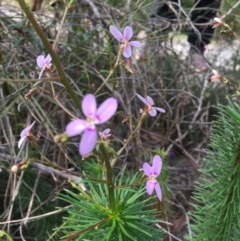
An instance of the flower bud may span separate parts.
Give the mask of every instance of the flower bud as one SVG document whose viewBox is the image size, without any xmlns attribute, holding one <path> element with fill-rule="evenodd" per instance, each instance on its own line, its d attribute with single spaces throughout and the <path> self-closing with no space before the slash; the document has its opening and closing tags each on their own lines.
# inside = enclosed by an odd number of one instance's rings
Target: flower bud
<svg viewBox="0 0 240 241">
<path fill-rule="evenodd" d="M 63 134 L 56 135 L 54 138 L 54 142 L 57 143 L 65 143 L 68 139 L 68 135 L 65 133 L 61 133 Z"/>
<path fill-rule="evenodd" d="M 12 166 L 11 170 L 13 173 L 17 173 L 19 169 L 18 164 L 17 166 L 16 164 Z"/>
</svg>

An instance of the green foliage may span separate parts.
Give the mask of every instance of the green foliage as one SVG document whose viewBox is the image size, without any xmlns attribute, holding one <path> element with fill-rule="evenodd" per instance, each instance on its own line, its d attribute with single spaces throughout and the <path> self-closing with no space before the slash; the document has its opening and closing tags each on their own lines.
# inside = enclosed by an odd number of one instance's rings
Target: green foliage
<svg viewBox="0 0 240 241">
<path fill-rule="evenodd" d="M 66 210 L 70 216 L 65 217 L 66 221 L 60 229 L 65 235 L 65 237 L 72 237 L 72 235 L 76 235 L 76 240 L 83 240 L 84 237 L 87 240 L 108 240 L 112 241 L 117 240 L 136 240 L 140 241 L 151 240 L 159 240 L 162 234 L 160 230 L 154 226 L 159 222 L 156 220 L 157 210 L 151 209 L 145 209 L 153 204 L 153 197 L 142 199 L 145 192 L 145 187 L 137 188 L 139 187 L 133 188 L 140 179 L 140 174 L 138 173 L 130 178 L 125 178 L 125 168 L 121 173 L 119 180 L 115 185 L 115 193 L 116 209 L 112 210 L 109 205 L 107 184 L 95 183 L 87 181 L 90 192 L 86 192 L 82 190 L 80 194 L 66 189 L 66 194 L 60 194 L 58 198 L 65 201 L 74 206 L 71 208 Z"/>
<path fill-rule="evenodd" d="M 194 223 L 191 228 L 194 232 L 193 237 L 187 237 L 191 240 L 202 241 L 216 240 L 220 241 L 235 240 L 239 240 L 239 229 L 240 225 L 239 220 L 240 208 L 239 204 L 240 200 L 240 191 L 239 187 L 240 181 L 240 108 L 239 104 L 229 101 L 228 105 L 219 107 L 219 115 L 218 119 L 214 125 L 211 143 L 208 150 L 208 155 L 203 161 L 203 167 L 201 170 L 202 176 L 196 187 L 195 198 L 196 204 L 193 205 L 195 210 L 191 214 L 194 220 Z"/>
</svg>

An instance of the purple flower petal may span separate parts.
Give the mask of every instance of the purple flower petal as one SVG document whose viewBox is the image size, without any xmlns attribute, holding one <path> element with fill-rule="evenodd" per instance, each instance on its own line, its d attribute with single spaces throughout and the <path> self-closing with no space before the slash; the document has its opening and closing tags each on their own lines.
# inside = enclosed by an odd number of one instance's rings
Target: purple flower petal
<svg viewBox="0 0 240 241">
<path fill-rule="evenodd" d="M 128 45 L 124 48 L 123 55 L 126 59 L 127 58 L 131 57 L 132 53 L 131 47 L 132 46 Z"/>
<path fill-rule="evenodd" d="M 115 26 L 111 25 L 110 27 L 110 31 L 113 36 L 120 42 L 122 42 L 124 38 L 122 34 Z"/>
<path fill-rule="evenodd" d="M 108 135 L 110 131 L 110 129 L 108 128 L 106 129 L 102 132 L 106 135 Z"/>
<path fill-rule="evenodd" d="M 48 54 L 45 60 L 45 63 L 49 65 L 52 65 L 50 63 L 52 60 L 51 56 L 49 55 L 51 54 Z"/>
<path fill-rule="evenodd" d="M 36 122 L 35 120 L 28 128 L 29 132 L 30 131 Z"/>
<path fill-rule="evenodd" d="M 155 108 L 153 106 L 148 112 L 150 115 L 154 117 L 155 115 L 156 117 L 157 112 Z"/>
<path fill-rule="evenodd" d="M 162 160 L 160 156 L 159 155 L 155 155 L 153 159 L 153 164 L 152 168 L 155 175 L 158 176 L 160 173 L 162 166 Z"/>
<path fill-rule="evenodd" d="M 164 113 L 166 112 L 163 108 L 157 107 L 152 107 L 154 108 L 158 111 Z"/>
<path fill-rule="evenodd" d="M 147 100 L 140 95 L 136 93 L 137 97 L 146 105 L 148 106 L 148 104 Z"/>
<path fill-rule="evenodd" d="M 115 113 L 117 109 L 118 105 L 117 100 L 114 98 L 109 98 L 103 102 L 99 107 L 96 112 L 96 117 L 95 124 L 101 124 L 109 120 Z"/>
<path fill-rule="evenodd" d="M 141 47 L 142 44 L 138 41 L 130 41 L 129 44 L 130 45 L 134 47 Z"/>
<path fill-rule="evenodd" d="M 127 25 L 124 29 L 123 34 L 124 40 L 125 40 L 129 41 L 132 37 L 133 36 L 133 32 L 132 27 L 128 26 Z"/>
<path fill-rule="evenodd" d="M 72 136 L 78 135 L 80 134 L 87 128 L 88 124 L 85 120 L 78 119 L 71 121 L 66 127 L 66 134 L 71 137 Z"/>
<path fill-rule="evenodd" d="M 161 188 L 158 182 L 156 182 L 154 186 L 155 190 L 160 201 L 162 201 L 162 193 Z"/>
<path fill-rule="evenodd" d="M 35 120 L 31 125 L 26 127 L 27 128 L 24 128 L 20 134 L 20 138 L 21 137 L 18 143 L 18 148 L 20 149 L 23 144 L 27 141 L 27 135 L 30 131 L 36 122 Z"/>
<path fill-rule="evenodd" d="M 43 68 L 45 63 L 45 59 L 43 55 L 41 55 L 37 57 L 37 65 L 41 68 Z"/>
<path fill-rule="evenodd" d="M 25 137 L 21 137 L 18 143 L 18 148 L 20 149 L 23 144 L 27 141 L 27 136 L 23 136 Z"/>
<path fill-rule="evenodd" d="M 80 154 L 83 156 L 84 156 L 92 152 L 96 144 L 97 140 L 97 132 L 95 128 L 93 129 L 87 128 L 83 134 L 80 144 L 79 149 Z"/>
<path fill-rule="evenodd" d="M 82 110 L 85 116 L 88 117 L 94 117 L 96 112 L 96 100 L 94 96 L 95 95 L 89 94 L 88 94 L 84 96 L 82 103 Z"/>
<path fill-rule="evenodd" d="M 103 132 L 98 132 L 99 135 L 101 139 L 103 139 L 105 135 L 104 134 Z"/>
<path fill-rule="evenodd" d="M 146 184 L 146 190 L 149 195 L 151 195 L 153 193 L 154 187 L 154 183 L 152 181 L 148 180 Z"/>
<path fill-rule="evenodd" d="M 143 169 L 146 176 L 150 176 L 153 172 L 153 170 L 151 166 L 147 163 L 145 162 L 143 165 Z"/>
<path fill-rule="evenodd" d="M 162 193 L 161 188 L 159 184 L 155 178 L 159 175 L 162 167 L 162 161 L 160 156 L 159 155 L 155 155 L 153 159 L 153 163 L 152 168 L 148 163 L 144 163 L 143 168 L 143 169 L 149 180 L 147 181 L 146 186 L 147 193 L 150 195 L 153 193 L 153 190 L 154 188 L 160 201 L 162 200 Z"/>
<path fill-rule="evenodd" d="M 148 95 L 146 99 L 148 103 L 148 105 L 152 106 L 154 104 L 153 99 L 149 96 Z"/>
<path fill-rule="evenodd" d="M 33 125 L 37 122 L 35 120 L 31 125 L 26 127 L 27 128 L 24 128 L 20 134 L 20 137 L 22 137 L 26 136 L 28 132 L 32 129 Z"/>
</svg>

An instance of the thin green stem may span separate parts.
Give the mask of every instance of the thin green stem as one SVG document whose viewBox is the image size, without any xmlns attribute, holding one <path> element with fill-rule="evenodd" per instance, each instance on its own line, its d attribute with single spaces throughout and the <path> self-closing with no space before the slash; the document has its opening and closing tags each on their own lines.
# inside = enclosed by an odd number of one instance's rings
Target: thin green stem
<svg viewBox="0 0 240 241">
<path fill-rule="evenodd" d="M 109 74 L 102 84 L 101 85 L 95 92 L 94 95 L 96 95 L 102 88 L 107 82 L 113 74 L 119 63 L 120 58 L 122 54 L 123 48 L 120 46 L 118 53 L 118 55 L 115 63 L 113 67 L 112 69 L 111 67 Z"/>
<path fill-rule="evenodd" d="M 232 30 L 232 29 L 228 24 L 224 23 L 224 26 L 227 27 L 234 37 L 240 41 L 240 37 L 236 34 L 237 33 Z"/>
<path fill-rule="evenodd" d="M 6 236 L 8 241 L 14 241 L 12 237 L 8 232 L 1 230 L 0 231 L 0 236 L 1 238 L 5 236 Z M 4 240 L 6 239 L 2 239 L 0 240 Z"/>
<path fill-rule="evenodd" d="M 68 11 L 71 7 L 71 6 L 74 1 L 75 0 L 71 0 L 69 4 L 65 4 L 67 5 L 64 12 L 61 22 L 58 32 L 53 45 L 53 50 L 56 51 L 57 49 L 58 42 L 60 37 L 61 31 L 67 15 Z"/>
<path fill-rule="evenodd" d="M 94 229 L 96 229 L 96 227 L 98 227 L 102 225 L 110 220 L 110 217 L 108 217 L 104 219 L 99 222 L 84 229 L 78 232 L 71 234 L 66 238 L 65 239 L 61 239 L 58 241 L 69 241 L 73 240 L 77 237 L 86 232 L 88 232 Z"/>
<path fill-rule="evenodd" d="M 48 91 L 40 87 L 37 87 L 30 89 L 28 93 L 26 94 L 25 95 L 25 100 L 26 100 L 30 99 L 33 94 L 38 90 L 42 90 L 45 93 L 51 97 L 56 101 L 59 106 L 60 107 L 73 118 L 76 119 L 78 118 L 69 110 L 64 106 L 63 105 L 58 99 L 58 97 L 59 96 L 55 95 L 55 91 L 53 85 L 51 85 L 52 87 L 52 92 L 54 93 L 51 93 Z"/>
<path fill-rule="evenodd" d="M 107 183 L 109 195 L 109 202 L 111 210 L 114 211 L 116 207 L 115 200 L 114 190 L 113 173 L 112 167 L 110 161 L 107 150 L 105 149 L 107 149 L 104 142 L 100 144 L 100 149 L 105 163 L 106 169 Z"/>
<path fill-rule="evenodd" d="M 135 133 L 141 126 L 142 122 L 146 115 L 145 111 L 143 114 L 142 112 L 142 115 L 139 121 L 137 126 L 136 127 L 131 133 L 128 138 L 125 142 L 122 148 L 118 151 L 116 156 L 112 162 L 111 163 L 112 168 L 116 163 L 117 160 L 128 144 L 133 137 Z"/>
<path fill-rule="evenodd" d="M 55 65 L 59 75 L 61 79 L 62 84 L 64 85 L 67 91 L 73 100 L 76 106 L 80 109 L 81 109 L 79 100 L 71 85 L 66 76 L 59 60 L 56 54 L 45 35 L 41 28 L 35 19 L 34 16 L 27 5 L 26 4 L 24 0 L 17 0 L 20 6 L 26 15 L 26 16 L 30 22 L 33 26 L 36 32 L 42 41 L 46 49 L 51 56 L 53 61 Z"/>
</svg>

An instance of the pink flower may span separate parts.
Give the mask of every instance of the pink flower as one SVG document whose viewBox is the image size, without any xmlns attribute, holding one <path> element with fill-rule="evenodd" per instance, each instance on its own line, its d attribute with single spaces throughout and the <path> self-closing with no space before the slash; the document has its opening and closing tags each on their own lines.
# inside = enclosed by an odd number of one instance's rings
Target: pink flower
<svg viewBox="0 0 240 241">
<path fill-rule="evenodd" d="M 152 195 L 154 188 L 160 201 L 162 201 L 162 193 L 161 188 L 157 180 L 156 179 L 157 176 L 159 176 L 162 166 L 162 161 L 160 157 L 161 156 L 155 155 L 153 159 L 153 166 L 151 167 L 148 163 L 144 163 L 143 165 L 143 169 L 146 176 L 147 176 L 148 180 L 146 184 L 146 189 L 148 194 L 151 195 L 151 193 Z"/>
<path fill-rule="evenodd" d="M 153 107 L 154 101 L 153 103 L 153 99 L 149 96 L 148 95 L 146 99 L 141 96 L 142 95 L 136 94 L 139 99 L 147 106 L 145 110 L 144 111 L 144 112 L 148 112 L 151 116 L 156 116 L 157 112 L 158 111 L 162 113 L 163 113 L 167 112 L 163 109 L 159 107 Z"/>
<path fill-rule="evenodd" d="M 106 129 L 102 132 L 98 132 L 99 135 L 102 141 L 104 141 L 108 139 L 109 136 L 110 138 L 111 134 L 108 133 L 110 133 L 110 129 L 108 129 L 110 128 Z"/>
<path fill-rule="evenodd" d="M 142 44 L 138 41 L 128 41 L 132 38 L 133 34 L 133 31 L 131 27 L 129 26 L 127 26 L 124 28 L 123 35 L 115 26 L 111 25 L 110 27 L 110 31 L 113 36 L 120 42 L 123 44 L 124 51 L 123 52 L 124 57 L 128 58 L 131 57 L 132 53 L 131 46 L 138 47 L 142 46 L 140 45 Z"/>
<path fill-rule="evenodd" d="M 30 131 L 32 128 L 36 121 L 35 121 L 29 126 L 28 126 L 24 129 L 22 131 L 20 135 L 21 138 L 20 139 L 18 143 L 18 148 L 20 149 L 23 144 L 25 144 L 26 141 L 28 137 L 28 135 L 30 132 Z"/>
<path fill-rule="evenodd" d="M 78 119 L 74 120 L 68 124 L 66 128 L 66 132 L 68 136 L 75 136 L 80 134 L 84 131 L 79 147 L 79 151 L 82 156 L 84 156 L 92 152 L 95 146 L 97 139 L 97 131 L 95 125 L 101 124 L 107 122 L 115 113 L 117 109 L 118 104 L 116 98 L 109 98 L 102 103 L 97 109 L 96 99 L 93 94 L 88 94 L 83 98 L 82 105 L 82 110 L 85 116 L 86 116 L 86 120 Z"/>
<path fill-rule="evenodd" d="M 212 70 L 212 72 L 213 74 L 208 78 L 209 82 L 215 82 L 223 77 L 223 76 L 219 74 L 216 70 Z"/>
<path fill-rule="evenodd" d="M 41 69 L 40 73 L 39 74 L 39 79 L 40 79 L 45 69 L 46 70 L 50 70 L 52 63 L 51 65 L 51 60 L 52 60 L 51 56 L 48 54 L 46 58 L 44 58 L 44 55 L 41 55 L 37 57 L 37 64 Z"/>
</svg>

